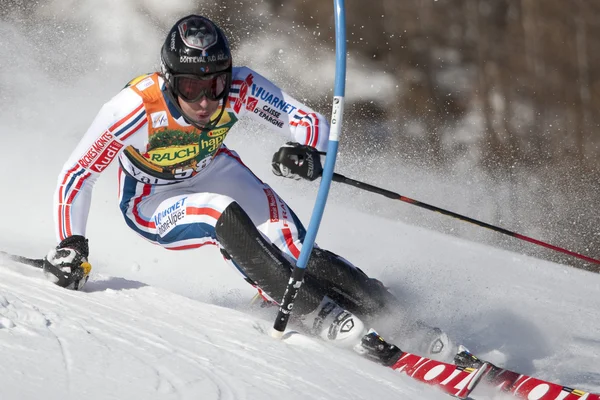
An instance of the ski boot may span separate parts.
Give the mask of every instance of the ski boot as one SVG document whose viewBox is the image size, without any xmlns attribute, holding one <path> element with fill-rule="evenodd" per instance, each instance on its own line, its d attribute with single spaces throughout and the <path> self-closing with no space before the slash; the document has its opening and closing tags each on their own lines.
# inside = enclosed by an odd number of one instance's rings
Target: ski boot
<svg viewBox="0 0 600 400">
<path fill-rule="evenodd" d="M 396 345 L 388 343 L 374 330 L 370 329 L 367 334 L 362 337 L 361 342 L 354 347 L 354 350 L 361 355 L 385 366 L 391 366 L 396 363 L 403 353 Z"/>
<path fill-rule="evenodd" d="M 310 333 L 336 345 L 334 346 L 348 348 L 353 346 L 358 343 L 366 330 L 363 322 L 353 314 L 338 305 L 328 297 L 326 295 L 317 309 L 313 312 L 303 317 L 303 321 L 304 325 L 309 327 Z"/>
<path fill-rule="evenodd" d="M 429 328 L 425 333 L 421 342 L 420 353 L 427 357 L 441 361 L 448 362 L 452 359 L 453 354 L 456 354 L 456 347 L 449 339 L 446 333 L 438 328 Z"/>
<path fill-rule="evenodd" d="M 468 368 L 473 368 L 478 369 L 485 363 L 470 352 L 467 348 L 462 345 L 459 345 L 458 351 L 454 358 L 454 364 L 461 367 Z"/>
</svg>

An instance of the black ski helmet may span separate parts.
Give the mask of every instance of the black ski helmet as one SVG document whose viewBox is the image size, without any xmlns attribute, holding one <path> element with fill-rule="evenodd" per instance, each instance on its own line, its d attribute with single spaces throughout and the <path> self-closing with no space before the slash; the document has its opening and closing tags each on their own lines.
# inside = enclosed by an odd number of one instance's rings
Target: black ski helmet
<svg viewBox="0 0 600 400">
<path fill-rule="evenodd" d="M 192 75 L 201 78 L 207 78 L 223 74 L 227 77 L 224 92 L 219 94 L 218 99 L 226 102 L 230 91 L 232 70 L 232 57 L 228 41 L 222 30 L 208 18 L 193 14 L 185 17 L 176 22 L 170 30 L 161 49 L 161 66 L 162 74 L 166 82 L 167 92 L 176 108 L 180 108 L 177 99 L 178 95 L 176 85 L 176 79 L 178 75 Z M 210 129 L 216 125 L 222 114 L 222 111 L 219 117 L 200 129 Z"/>
</svg>

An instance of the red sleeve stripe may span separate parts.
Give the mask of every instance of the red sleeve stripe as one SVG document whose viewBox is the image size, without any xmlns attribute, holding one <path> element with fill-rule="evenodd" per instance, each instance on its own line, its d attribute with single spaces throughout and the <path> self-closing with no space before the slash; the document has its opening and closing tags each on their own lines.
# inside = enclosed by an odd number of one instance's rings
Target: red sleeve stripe
<svg viewBox="0 0 600 400">
<path fill-rule="evenodd" d="M 319 121 L 317 116 L 313 113 L 307 115 L 300 125 L 307 127 L 306 144 L 312 147 L 316 147 L 318 143 L 319 131 L 319 127 L 318 125 Z"/>
<path fill-rule="evenodd" d="M 139 130 L 141 128 L 148 123 L 146 119 L 142 119 L 137 126 L 134 127 L 130 132 L 123 136 L 119 138 L 122 141 L 124 141 Z"/>
<path fill-rule="evenodd" d="M 58 210 L 57 220 L 59 231 L 59 238 L 62 242 L 66 237 L 66 232 L 65 227 L 62 216 L 63 216 L 63 204 L 64 194 L 63 192 L 65 188 L 67 180 L 70 176 L 80 165 L 77 164 L 67 172 L 64 177 L 60 185 L 58 192 L 58 200 L 57 198 Z"/>
<path fill-rule="evenodd" d="M 298 110 L 291 121 L 288 123 L 292 127 L 296 127 L 301 126 L 306 128 L 306 133 L 305 144 L 316 148 L 318 144 L 319 140 L 319 120 L 316 114 L 312 113 L 308 114 L 300 110 Z"/>
<path fill-rule="evenodd" d="M 71 211 L 71 206 L 84 183 L 91 175 L 91 173 L 87 172 L 77 164 L 66 173 L 58 192 L 58 219 L 59 237 L 62 241 L 67 237 L 72 236 Z"/>
<path fill-rule="evenodd" d="M 306 129 L 306 136 L 305 143 L 303 144 L 310 145 L 311 140 L 312 136 L 312 127 L 310 123 L 306 121 L 303 120 L 303 121 L 298 124 Z"/>
<path fill-rule="evenodd" d="M 110 132 L 115 132 L 121 125 L 126 123 L 132 117 L 137 114 L 144 108 L 144 104 L 142 103 L 141 102 L 139 106 L 130 113 L 120 120 L 111 126 L 109 129 Z"/>
<path fill-rule="evenodd" d="M 316 148 L 319 140 L 319 119 L 316 114 L 313 113 L 308 116 L 312 119 L 313 123 L 313 136 L 311 142 L 311 146 Z"/>
</svg>

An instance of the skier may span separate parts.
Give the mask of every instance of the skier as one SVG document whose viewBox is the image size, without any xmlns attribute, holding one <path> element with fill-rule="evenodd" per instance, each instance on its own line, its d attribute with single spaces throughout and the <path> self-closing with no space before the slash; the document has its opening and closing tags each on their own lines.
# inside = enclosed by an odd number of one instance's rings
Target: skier
<svg viewBox="0 0 600 400">
<path fill-rule="evenodd" d="M 239 118 L 247 116 L 274 130 L 288 135 L 290 141 L 276 152 L 272 161 L 273 174 L 287 178 L 315 180 L 323 173 L 320 153 L 328 143 L 329 126 L 325 117 L 299 102 L 253 70 L 245 67 L 233 67 L 229 44 L 222 30 L 206 17 L 191 15 L 180 19 L 169 32 L 161 50 L 161 71 L 136 77 L 103 106 L 60 173 L 54 200 L 58 245 L 46 255 L 45 269 L 58 285 L 76 290 L 82 289 L 90 274 L 88 239 L 85 233 L 93 186 L 98 177 L 116 158 L 119 163 L 120 207 L 127 226 L 142 237 L 169 250 L 195 249 L 205 245 L 217 245 L 222 253 L 267 300 L 281 301 L 294 263 L 299 255 L 306 230 L 295 214 L 273 189 L 259 179 L 223 141 Z M 310 257 L 304 286 L 295 304 L 295 312 L 313 333 L 342 345 L 361 344 L 361 351 L 385 363 L 398 356 L 400 350 L 394 345 L 383 345 L 377 333 L 366 333 L 365 325 L 400 308 L 398 302 L 379 281 L 370 278 L 346 260 L 329 251 L 316 247 Z M 424 352 L 438 354 L 450 347 L 446 336 L 429 328 Z"/>
</svg>

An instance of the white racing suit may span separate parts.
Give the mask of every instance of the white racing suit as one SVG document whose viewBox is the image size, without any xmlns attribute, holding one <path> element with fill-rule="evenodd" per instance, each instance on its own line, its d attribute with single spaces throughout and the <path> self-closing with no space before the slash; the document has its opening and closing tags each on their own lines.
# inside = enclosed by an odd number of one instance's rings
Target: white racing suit
<svg viewBox="0 0 600 400">
<path fill-rule="evenodd" d="M 261 234 L 289 259 L 298 259 L 306 231 L 294 213 L 278 195 L 247 168 L 236 154 L 222 143 L 230 129 L 242 116 L 247 116 L 276 131 L 287 134 L 290 140 L 324 151 L 328 141 L 329 125 L 324 117 L 289 96 L 269 81 L 249 68 L 233 68 L 231 93 L 223 106 L 224 111 L 216 127 L 208 132 L 199 130 L 185 121 L 166 95 L 163 79 L 156 73 L 141 76 L 133 80 L 103 107 L 64 166 L 59 178 L 54 200 L 57 239 L 61 241 L 73 235 L 85 235 L 93 185 L 100 174 L 115 160 L 119 161 L 119 195 L 120 207 L 128 227 L 144 238 L 169 250 L 193 249 L 206 245 L 216 245 L 225 251 L 217 239 L 216 224 L 223 213 L 237 203 Z M 367 315 L 374 311 L 382 311 L 391 295 L 374 280 L 369 278 L 351 264 L 332 253 L 317 248 L 313 253 L 306 278 L 324 290 L 313 292 L 312 305 L 316 308 L 321 301 L 320 294 L 328 291 L 337 303 L 347 300 L 358 308 L 353 311 L 347 303 L 342 305 L 353 312 L 359 310 Z M 282 293 L 290 272 L 269 271 L 272 286 Z M 254 283 L 240 266 L 232 259 L 233 263 L 249 282 Z M 352 324 L 338 324 L 339 330 Z"/>
<path fill-rule="evenodd" d="M 287 134 L 290 140 L 324 150 L 328 141 L 329 125 L 325 118 L 292 98 L 266 79 L 248 68 L 233 68 L 232 87 L 223 115 L 217 126 L 209 132 L 202 132 L 187 123 L 166 96 L 163 79 L 156 73 L 136 78 L 102 108 L 61 172 L 54 200 L 57 236 L 60 241 L 71 235 L 84 235 L 94 182 L 110 163 L 119 158 L 120 207 L 128 226 L 147 240 L 172 250 L 192 249 L 209 244 L 216 245 L 214 226 L 222 211 L 233 201 L 238 202 L 262 233 L 285 253 L 294 258 L 299 256 L 304 234 L 303 226 L 281 198 L 245 166 L 236 153 L 228 149 L 222 142 L 239 117 L 247 116 L 274 130 Z"/>
</svg>

